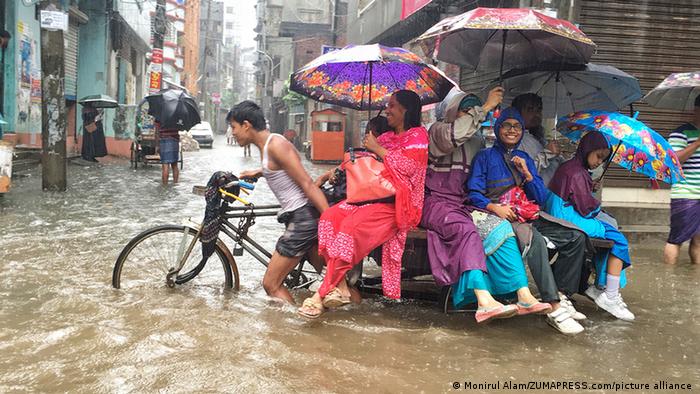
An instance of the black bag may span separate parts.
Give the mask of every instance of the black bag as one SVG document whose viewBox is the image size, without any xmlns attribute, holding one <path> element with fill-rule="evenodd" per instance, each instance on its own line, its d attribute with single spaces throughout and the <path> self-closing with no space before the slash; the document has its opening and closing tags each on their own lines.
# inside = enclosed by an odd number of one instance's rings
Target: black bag
<svg viewBox="0 0 700 394">
<path fill-rule="evenodd" d="M 333 183 L 330 183 L 330 187 L 326 187 L 322 188 L 322 190 L 329 204 L 329 205 L 333 205 L 345 199 L 347 195 L 346 192 L 346 185 L 347 187 L 345 171 L 344 171 L 336 167 L 335 174 L 335 179 Z"/>
</svg>

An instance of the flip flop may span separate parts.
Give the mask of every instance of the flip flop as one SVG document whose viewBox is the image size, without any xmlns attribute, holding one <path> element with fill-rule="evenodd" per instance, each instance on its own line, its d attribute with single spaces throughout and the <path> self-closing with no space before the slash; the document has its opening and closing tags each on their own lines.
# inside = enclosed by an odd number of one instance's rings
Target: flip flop
<svg viewBox="0 0 700 394">
<path fill-rule="evenodd" d="M 316 319 L 321 316 L 324 312 L 324 307 L 320 304 L 315 301 L 310 297 L 303 301 L 302 307 L 298 308 L 297 313 L 301 316 L 310 319 Z M 311 310 L 314 312 L 309 312 L 306 310 Z"/>
<path fill-rule="evenodd" d="M 516 304 L 517 308 L 517 315 L 540 314 L 546 314 L 551 312 L 552 306 L 548 303 L 538 302 L 531 304 L 519 302 Z"/>
<path fill-rule="evenodd" d="M 485 323 L 491 320 L 496 319 L 501 319 L 508 318 L 512 317 L 517 314 L 518 310 L 516 306 L 512 305 L 503 305 L 498 307 L 488 308 L 478 308 L 475 317 L 478 324 Z"/>
<path fill-rule="evenodd" d="M 344 306 L 351 303 L 350 297 L 343 297 L 338 288 L 335 288 L 329 292 L 323 299 L 322 303 L 324 308 L 336 308 Z"/>
</svg>

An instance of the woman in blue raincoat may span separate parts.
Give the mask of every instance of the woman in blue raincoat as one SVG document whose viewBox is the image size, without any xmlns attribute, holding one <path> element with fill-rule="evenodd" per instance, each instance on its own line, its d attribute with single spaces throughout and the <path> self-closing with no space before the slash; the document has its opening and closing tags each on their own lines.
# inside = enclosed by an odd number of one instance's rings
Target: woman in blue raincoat
<svg viewBox="0 0 700 394">
<path fill-rule="evenodd" d="M 575 310 L 565 294 L 577 292 L 585 256 L 585 236 L 581 231 L 561 226 L 555 218 L 536 219 L 540 216 L 549 216 L 539 212 L 539 208 L 533 201 L 541 206 L 545 203 L 548 191 L 538 173 L 534 162 L 527 153 L 518 149 L 522 139 L 524 122 L 518 110 L 512 107 L 504 110 L 494 124 L 494 129 L 497 139 L 493 147 L 483 150 L 476 155 L 472 163 L 470 177 L 467 184 L 471 204 L 481 209 L 485 209 L 511 222 L 520 243 L 521 249 L 535 281 L 543 302 L 551 304 L 552 308 L 542 313 L 547 315 L 547 322 L 562 333 L 575 334 L 584 330 L 576 320 L 586 319 L 584 315 Z M 543 235 L 558 248 L 559 254 L 556 262 L 550 267 L 546 241 Z"/>
</svg>

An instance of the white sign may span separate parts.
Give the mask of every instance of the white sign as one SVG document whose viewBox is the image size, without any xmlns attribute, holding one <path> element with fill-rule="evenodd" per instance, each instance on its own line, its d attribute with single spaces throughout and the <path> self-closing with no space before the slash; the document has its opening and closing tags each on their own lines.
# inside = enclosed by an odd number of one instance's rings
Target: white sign
<svg viewBox="0 0 700 394">
<path fill-rule="evenodd" d="M 40 16 L 40 22 L 41 28 L 45 29 L 54 30 L 60 30 L 67 31 L 69 25 L 68 18 L 68 14 L 63 12 L 57 11 L 52 11 L 42 10 Z"/>
</svg>

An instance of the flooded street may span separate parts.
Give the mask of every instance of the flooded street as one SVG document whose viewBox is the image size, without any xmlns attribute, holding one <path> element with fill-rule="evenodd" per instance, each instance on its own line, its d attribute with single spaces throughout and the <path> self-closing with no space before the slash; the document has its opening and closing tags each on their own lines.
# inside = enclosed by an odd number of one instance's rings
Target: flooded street
<svg viewBox="0 0 700 394">
<path fill-rule="evenodd" d="M 374 297 L 357 306 L 325 314 L 319 321 L 309 322 L 297 316 L 294 308 L 273 303 L 266 298 L 260 282 L 265 268 L 250 256 L 236 257 L 241 278 L 240 292 L 224 292 L 223 287 L 197 286 L 197 280 L 183 286 L 138 292 L 112 289 L 111 284 L 112 267 L 123 246 L 136 234 L 157 224 L 180 223 L 189 216 L 200 222 L 204 209 L 204 199 L 191 193 L 192 185 L 204 185 L 214 170 L 238 171 L 260 166 L 256 148 L 252 158 L 243 158 L 243 148 L 227 146 L 220 136 L 213 149 L 185 154 L 185 166 L 178 186 L 161 187 L 159 166 L 131 170 L 128 161 L 114 160 L 92 168 L 69 164 L 67 193 L 42 193 L 40 169 L 29 172 L 30 176 L 15 179 L 12 192 L 0 198 L 0 348 L 0 392 L 124 392 L 453 392 L 453 382 L 494 383 L 501 381 L 568 381 L 644 383 L 668 382 L 700 384 L 700 323 L 698 316 L 700 267 L 689 265 L 686 251 L 677 267 L 662 265 L 661 243 L 646 250 L 632 244 L 633 264 L 623 296 L 638 320 L 627 324 L 597 310 L 591 302 L 581 299 L 579 309 L 588 316 L 585 332 L 573 338 L 558 334 L 541 317 L 527 316 L 477 326 L 472 314 L 443 315 L 435 304 L 412 302 L 390 302 Z M 274 218 L 260 218 L 250 234 L 271 250 L 283 229 Z M 263 180 L 248 198 L 258 204 L 276 202 Z M 316 176 L 330 166 L 306 166 Z M 301 290 L 294 295 L 300 301 L 310 293 Z"/>
</svg>

